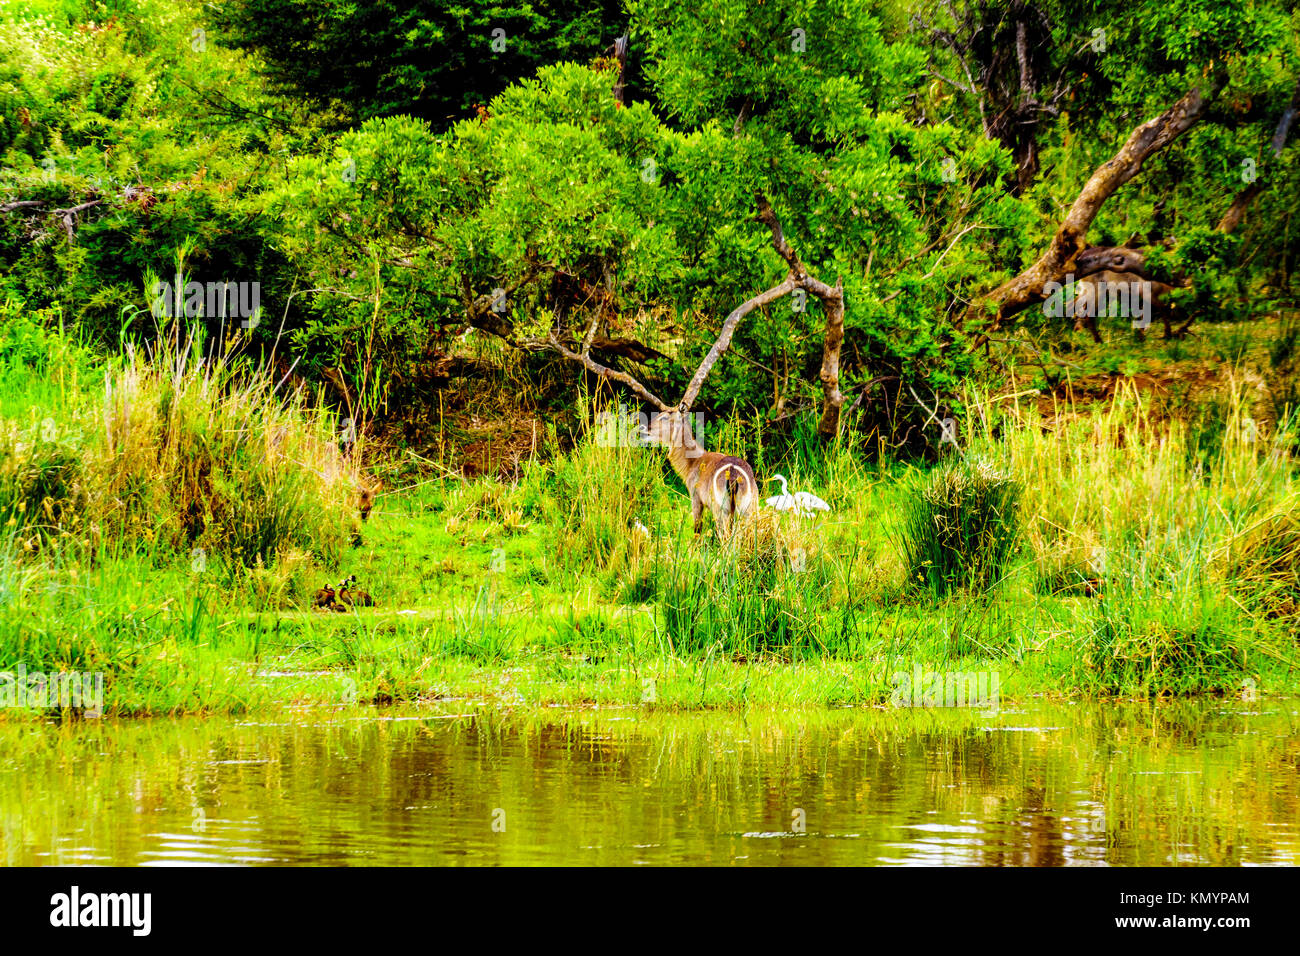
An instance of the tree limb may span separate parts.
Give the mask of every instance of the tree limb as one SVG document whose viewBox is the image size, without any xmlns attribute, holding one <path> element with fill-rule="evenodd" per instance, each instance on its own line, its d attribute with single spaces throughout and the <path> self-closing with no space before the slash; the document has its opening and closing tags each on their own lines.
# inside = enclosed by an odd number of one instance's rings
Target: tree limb
<svg viewBox="0 0 1300 956">
<path fill-rule="evenodd" d="M 1218 232 L 1229 233 L 1235 230 L 1243 220 L 1249 207 L 1265 187 L 1265 179 L 1261 176 L 1238 193 L 1217 226 Z M 1291 127 L 1300 108 L 1300 85 L 1299 83 L 1287 107 L 1283 111 L 1270 142 L 1275 157 L 1279 157 L 1284 149 Z"/>
<path fill-rule="evenodd" d="M 826 314 L 823 348 L 823 358 L 819 376 L 822 385 L 825 402 L 818 428 L 820 434 L 827 437 L 834 436 L 838 431 L 840 414 L 845 399 L 839 387 L 840 367 L 840 355 L 844 337 L 844 302 L 842 280 L 838 277 L 835 287 L 820 295 Z"/>
<path fill-rule="evenodd" d="M 593 360 L 587 352 L 575 353 L 563 345 L 553 331 L 548 335 L 547 344 L 565 358 L 583 365 L 586 369 L 603 378 L 618 382 L 626 386 L 645 400 L 655 405 L 662 411 L 667 411 L 671 408 L 632 376 L 607 367 Z"/>
<path fill-rule="evenodd" d="M 801 287 L 821 300 L 826 313 L 821 379 L 827 403 L 818 431 L 832 436 L 837 430 L 843 397 L 839 389 L 839 356 L 843 338 L 844 296 L 841 280 L 833 287 L 809 275 L 794 250 L 785 239 L 780 223 L 766 197 L 761 193 L 756 195 L 758 210 L 755 220 L 767 226 L 772 235 L 773 246 L 791 270 L 781 283 L 751 297 L 727 315 L 715 341 L 693 375 L 677 408 L 686 412 L 694 404 L 705 381 L 716 363 L 729 348 L 736 329 L 746 315 Z M 521 348 L 548 347 L 602 378 L 622 384 L 664 412 L 671 407 L 630 374 L 612 369 L 594 360 L 589 353 L 596 342 L 601 313 L 598 309 L 586 329 L 577 353 L 562 343 L 552 328 L 544 344 L 536 342 L 522 343 Z M 481 296 L 471 304 L 478 314 L 477 327 L 485 328 L 485 313 L 493 301 L 491 296 Z M 508 320 L 502 319 L 496 324 L 514 329 Z"/>
<path fill-rule="evenodd" d="M 49 214 L 59 218 L 68 236 L 70 242 L 75 240 L 75 233 L 79 213 L 102 204 L 104 199 L 96 199 L 72 207 L 50 210 Z M 27 200 L 10 202 L 0 206 L 0 213 L 7 213 L 25 209 L 38 210 L 47 204 L 42 200 Z"/>
<path fill-rule="evenodd" d="M 757 194 L 756 199 L 758 206 L 758 212 L 755 219 L 768 227 L 772 234 L 773 246 L 778 253 L 787 263 L 793 276 L 802 277 L 805 273 L 804 267 L 797 255 L 785 239 L 779 222 L 769 202 L 763 194 Z"/>
<path fill-rule="evenodd" d="M 1223 83 L 1221 73 L 1216 74 L 1190 90 L 1175 104 L 1159 116 L 1138 126 L 1118 153 L 1095 171 L 1082 189 L 1044 254 L 1031 266 L 990 293 L 973 300 L 959 324 L 972 323 L 988 311 L 992 312 L 990 331 L 998 331 L 1006 318 L 1044 299 L 1044 285 L 1063 276 L 1078 254 L 1086 248 L 1086 234 L 1103 203 L 1121 187 L 1137 175 L 1149 157 L 1172 142 L 1201 119 Z M 984 345 L 988 337 L 981 333 L 972 345 L 972 349 Z"/>
<path fill-rule="evenodd" d="M 751 298 L 731 312 L 724 321 L 718 338 L 698 368 L 690 382 L 679 406 L 683 410 L 689 410 L 698 395 L 705 379 L 720 356 L 728 349 L 736 327 L 742 318 L 755 309 L 782 297 L 792 291 L 796 286 L 796 281 L 788 276 L 785 281 Z"/>
</svg>

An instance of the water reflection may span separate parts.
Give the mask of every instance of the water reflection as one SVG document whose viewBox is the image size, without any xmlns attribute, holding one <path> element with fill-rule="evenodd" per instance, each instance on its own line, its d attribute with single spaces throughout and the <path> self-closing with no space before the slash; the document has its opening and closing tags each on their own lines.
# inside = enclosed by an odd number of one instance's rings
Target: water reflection
<svg viewBox="0 0 1300 956">
<path fill-rule="evenodd" d="M 890 710 L 668 715 L 625 710 L 502 716 L 457 704 L 445 712 L 317 712 L 266 722 L 219 720 L 89 722 L 64 727 L 0 725 L 0 861 L 10 864 L 222 865 L 773 864 L 1183 865 L 1295 864 L 1300 840 L 1300 752 L 1295 701 L 1237 707 L 1218 701 L 1167 706 L 1055 705 L 984 715 L 967 711 Z"/>
</svg>

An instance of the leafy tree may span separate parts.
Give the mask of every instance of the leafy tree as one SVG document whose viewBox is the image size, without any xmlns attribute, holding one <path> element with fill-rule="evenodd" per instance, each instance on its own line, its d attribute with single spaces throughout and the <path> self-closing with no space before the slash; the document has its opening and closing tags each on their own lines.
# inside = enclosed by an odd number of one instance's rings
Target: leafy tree
<svg viewBox="0 0 1300 956">
<path fill-rule="evenodd" d="M 425 119 L 440 129 L 503 91 L 510 83 L 533 76 L 539 67 L 567 60 L 589 61 L 611 45 L 627 26 L 619 0 L 586 3 L 557 0 L 523 3 L 487 3 L 458 0 L 299 0 L 230 0 L 217 8 L 214 21 L 224 44 L 256 54 L 277 88 L 338 109 L 350 122 L 404 113 Z"/>
</svg>

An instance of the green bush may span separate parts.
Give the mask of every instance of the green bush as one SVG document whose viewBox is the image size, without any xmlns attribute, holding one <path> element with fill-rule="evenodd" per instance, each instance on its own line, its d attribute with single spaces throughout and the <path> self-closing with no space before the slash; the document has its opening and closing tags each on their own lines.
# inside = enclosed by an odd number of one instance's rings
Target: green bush
<svg viewBox="0 0 1300 956">
<path fill-rule="evenodd" d="M 838 555 L 827 550 L 818 531 L 799 520 L 770 511 L 759 511 L 740 523 L 730 541 L 687 544 L 681 540 L 661 546 L 652 559 L 653 575 L 641 584 L 652 590 L 658 635 L 669 652 L 686 655 L 718 653 L 736 659 L 775 657 L 782 660 L 847 655 L 857 647 L 858 619 L 867 599 L 865 592 L 854 588 L 851 580 L 857 554 Z"/>
<path fill-rule="evenodd" d="M 923 486 L 915 488 L 906 500 L 903 528 L 903 546 L 909 579 L 941 596 L 958 589 L 985 591 L 1000 582 L 1019 537 L 1018 509 L 1022 488 L 1017 481 L 987 463 L 950 460 L 937 468 Z"/>
<path fill-rule="evenodd" d="M 1247 673 L 1246 649 L 1250 628 L 1232 602 L 1200 581 L 1179 581 L 1171 574 L 1166 581 L 1110 579 L 1096 604 L 1095 625 L 1089 644 L 1089 665 L 1098 687 L 1106 693 L 1157 695 L 1240 689 Z"/>
</svg>

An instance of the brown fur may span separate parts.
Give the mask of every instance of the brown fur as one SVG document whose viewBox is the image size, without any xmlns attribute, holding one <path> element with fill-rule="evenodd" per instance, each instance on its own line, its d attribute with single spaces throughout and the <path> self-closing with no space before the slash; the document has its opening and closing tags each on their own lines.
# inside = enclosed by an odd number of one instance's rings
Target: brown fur
<svg viewBox="0 0 1300 956">
<path fill-rule="evenodd" d="M 695 440 L 684 415 L 679 410 L 654 415 L 646 432 L 647 439 L 668 449 L 670 463 L 690 492 L 695 534 L 701 533 L 705 506 L 712 513 L 719 534 L 729 535 L 732 519 L 745 516 L 758 501 L 758 489 L 752 467 L 741 458 L 705 451 Z"/>
<path fill-rule="evenodd" d="M 350 542 L 353 547 L 361 547 L 364 543 L 361 532 L 361 525 L 366 522 L 372 510 L 376 498 L 383 486 L 382 480 L 363 477 L 357 486 L 357 505 L 360 521 L 354 524 L 350 537 Z"/>
<path fill-rule="evenodd" d="M 1167 283 L 1151 280 L 1145 280 L 1149 282 L 1151 319 L 1160 319 L 1164 327 L 1164 337 L 1168 339 L 1185 333 L 1190 322 L 1175 331 L 1172 324 L 1179 316 L 1179 312 L 1167 296 L 1175 288 Z M 1142 280 L 1139 274 L 1104 270 L 1087 276 L 1076 283 L 1076 290 L 1084 284 L 1093 285 L 1093 303 L 1099 302 L 1105 287 L 1122 285 Z M 1096 315 L 1084 314 L 1089 310 L 1082 308 L 1083 294 L 1078 292 L 1074 300 L 1067 304 L 1066 314 L 1075 318 L 1075 331 L 1087 331 L 1098 344 L 1102 341 L 1098 328 Z"/>
<path fill-rule="evenodd" d="M 358 511 L 363 522 L 367 520 L 371 512 L 376 496 L 382 488 L 382 482 L 375 480 L 368 483 L 364 482 L 358 486 Z"/>
</svg>

